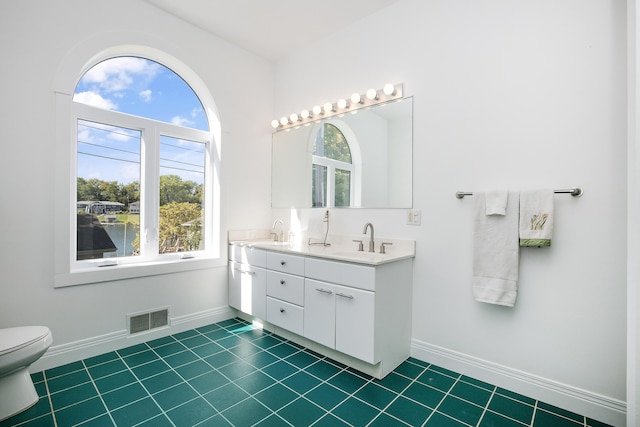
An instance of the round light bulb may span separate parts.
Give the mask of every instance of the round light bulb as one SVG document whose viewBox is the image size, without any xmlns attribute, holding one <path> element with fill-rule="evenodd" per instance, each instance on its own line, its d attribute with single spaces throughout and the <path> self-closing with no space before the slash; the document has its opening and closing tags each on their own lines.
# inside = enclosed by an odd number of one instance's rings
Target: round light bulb
<svg viewBox="0 0 640 427">
<path fill-rule="evenodd" d="M 312 111 L 314 115 L 318 115 L 322 113 L 322 110 L 320 106 L 318 105 L 317 105 L 312 108 Z"/>
<path fill-rule="evenodd" d="M 369 89 L 368 91 L 367 89 L 366 95 L 367 99 L 371 100 L 375 100 L 378 99 L 378 95 L 377 90 L 373 89 Z"/>
<path fill-rule="evenodd" d="M 391 96 L 396 94 L 396 90 L 393 84 L 386 84 L 383 88 L 384 95 Z"/>
<path fill-rule="evenodd" d="M 306 110 L 302 110 L 300 115 L 302 119 L 307 119 L 312 116 L 311 115 L 309 111 L 305 109 Z"/>
<path fill-rule="evenodd" d="M 288 118 L 283 116 L 280 120 L 280 124 L 283 126 L 287 125 L 289 122 Z"/>
<path fill-rule="evenodd" d="M 348 101 L 344 99 L 340 99 L 337 103 L 338 108 L 343 109 L 350 107 Z"/>
<path fill-rule="evenodd" d="M 333 104 L 329 103 L 325 103 L 324 106 L 324 111 L 325 113 L 329 113 L 333 111 L 334 109 Z"/>
<path fill-rule="evenodd" d="M 290 118 L 291 122 L 295 123 L 295 122 L 299 121 L 299 118 L 297 114 L 296 113 L 292 113 L 290 116 Z"/>
<path fill-rule="evenodd" d="M 272 120 L 271 125 L 274 129 L 278 128 L 280 124 L 278 120 L 277 119 L 273 119 L 275 120 Z"/>
<path fill-rule="evenodd" d="M 355 104 L 359 104 L 363 102 L 363 100 L 360 94 L 358 93 L 354 93 L 351 97 L 351 102 Z"/>
</svg>

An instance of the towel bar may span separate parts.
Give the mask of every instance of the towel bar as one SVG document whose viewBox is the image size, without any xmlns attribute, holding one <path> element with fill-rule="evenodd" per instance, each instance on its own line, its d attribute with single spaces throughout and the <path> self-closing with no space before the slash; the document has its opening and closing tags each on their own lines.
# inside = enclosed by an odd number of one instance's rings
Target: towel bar
<svg viewBox="0 0 640 427">
<path fill-rule="evenodd" d="M 574 187 L 576 188 L 554 190 L 554 193 L 559 194 L 570 194 L 575 197 L 579 197 L 583 195 L 583 190 L 578 187 Z M 459 191 L 457 192 L 456 193 L 456 198 L 461 199 L 465 197 L 466 196 L 472 196 L 474 192 L 467 192 Z"/>
</svg>

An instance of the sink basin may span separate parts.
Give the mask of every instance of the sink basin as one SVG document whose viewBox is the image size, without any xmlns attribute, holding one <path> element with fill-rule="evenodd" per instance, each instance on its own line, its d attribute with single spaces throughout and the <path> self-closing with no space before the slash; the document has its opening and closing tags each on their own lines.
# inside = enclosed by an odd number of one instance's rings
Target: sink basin
<svg viewBox="0 0 640 427">
<path fill-rule="evenodd" d="M 364 260 L 374 262 L 378 262 L 386 259 L 386 255 L 384 254 L 360 251 L 338 251 L 336 252 L 331 252 L 331 255 L 336 257 L 348 259 L 353 259 Z"/>
</svg>

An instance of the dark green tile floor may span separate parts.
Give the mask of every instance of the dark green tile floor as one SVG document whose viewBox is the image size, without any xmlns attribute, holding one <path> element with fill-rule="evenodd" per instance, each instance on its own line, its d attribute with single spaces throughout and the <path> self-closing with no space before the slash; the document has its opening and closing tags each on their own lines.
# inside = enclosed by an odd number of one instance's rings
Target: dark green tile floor
<svg viewBox="0 0 640 427">
<path fill-rule="evenodd" d="M 605 426 L 603 424 L 416 359 L 411 358 L 382 380 L 377 380 L 239 319 L 225 321 L 119 350 L 34 374 L 33 378 L 41 399 L 36 405 L 23 413 L 0 423 L 0 427 L 15 426 L 154 426 L 339 426 L 520 427 L 525 426 L 552 427 Z"/>
</svg>

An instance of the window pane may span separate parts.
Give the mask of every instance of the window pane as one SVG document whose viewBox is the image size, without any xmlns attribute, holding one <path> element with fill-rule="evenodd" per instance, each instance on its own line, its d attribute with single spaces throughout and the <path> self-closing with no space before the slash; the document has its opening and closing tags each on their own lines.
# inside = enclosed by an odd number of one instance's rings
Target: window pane
<svg viewBox="0 0 640 427">
<path fill-rule="evenodd" d="M 352 163 L 350 149 L 345 137 L 337 127 L 333 125 L 325 123 L 316 136 L 314 144 L 314 154 L 320 156 L 348 163 Z"/>
<path fill-rule="evenodd" d="M 313 164 L 312 167 L 312 207 L 324 207 L 328 204 L 326 202 L 327 196 L 327 167 Z"/>
<path fill-rule="evenodd" d="M 82 120 L 78 120 L 77 127 L 77 228 L 77 260 L 85 259 L 130 256 L 138 254 L 140 199 L 140 149 L 141 135 L 140 131 Z"/>
<path fill-rule="evenodd" d="M 344 170 L 336 169 L 335 174 L 335 198 L 334 202 L 336 207 L 350 206 L 350 186 L 351 172 Z"/>
<path fill-rule="evenodd" d="M 83 75 L 75 89 L 73 101 L 108 110 L 112 110 L 174 124 L 185 127 L 203 130 L 209 130 L 207 118 L 200 101 L 189 85 L 178 75 L 163 65 L 147 59 L 136 57 L 116 57 L 98 63 Z"/>
<path fill-rule="evenodd" d="M 209 130 L 209 123 L 202 104 L 190 86 L 178 75 L 163 65 L 148 59 L 126 56 L 104 60 L 97 64 L 83 75 L 76 87 L 73 97 L 74 101 L 100 108 L 139 116 L 194 129 Z"/>
<path fill-rule="evenodd" d="M 160 136 L 160 204 L 159 213 L 160 223 L 159 240 L 160 244 L 159 253 L 165 253 L 200 250 L 204 248 L 204 235 L 203 218 L 206 147 L 205 143 L 174 138 L 166 136 Z"/>
</svg>

